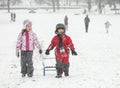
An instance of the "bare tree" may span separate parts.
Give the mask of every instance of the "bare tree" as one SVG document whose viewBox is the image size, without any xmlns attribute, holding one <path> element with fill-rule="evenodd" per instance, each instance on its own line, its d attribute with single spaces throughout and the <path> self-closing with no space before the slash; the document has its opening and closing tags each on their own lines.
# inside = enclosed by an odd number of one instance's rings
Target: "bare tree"
<svg viewBox="0 0 120 88">
<path fill-rule="evenodd" d="M 1 4 L 4 9 L 5 4 L 5 0 L 1 0 Z"/>
<path fill-rule="evenodd" d="M 53 12 L 55 12 L 55 0 L 52 0 Z"/>
<path fill-rule="evenodd" d="M 10 0 L 8 0 L 7 2 L 8 10 L 8 14 L 10 11 Z"/>
<path fill-rule="evenodd" d="M 69 0 L 66 0 L 66 4 L 68 5 L 69 4 Z"/>
<path fill-rule="evenodd" d="M 79 0 L 76 0 L 76 5 L 80 4 L 79 3 Z"/>
<path fill-rule="evenodd" d="M 99 12 L 101 15 L 102 11 L 102 4 L 101 6 L 102 0 L 99 0 L 98 3 Z"/>
<path fill-rule="evenodd" d="M 86 1 L 88 2 L 88 11 L 91 11 L 91 6 L 92 8 L 91 4 L 91 0 Z"/>
<path fill-rule="evenodd" d="M 114 7 L 115 13 L 117 13 L 116 8 L 117 10 L 116 5 L 116 1 L 113 1 L 113 5 Z"/>
<path fill-rule="evenodd" d="M 57 0 L 57 9 L 59 10 L 60 9 L 60 5 L 59 0 Z"/>
</svg>

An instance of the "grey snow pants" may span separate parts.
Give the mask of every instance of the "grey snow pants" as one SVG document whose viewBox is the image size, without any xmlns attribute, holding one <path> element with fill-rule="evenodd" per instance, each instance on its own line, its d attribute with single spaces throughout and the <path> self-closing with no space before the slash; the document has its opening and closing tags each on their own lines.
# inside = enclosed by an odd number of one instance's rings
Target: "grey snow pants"
<svg viewBox="0 0 120 88">
<path fill-rule="evenodd" d="M 29 74 L 33 75 L 33 71 L 34 71 L 32 58 L 33 54 L 33 51 L 21 51 L 21 73 L 24 74 Z"/>
</svg>

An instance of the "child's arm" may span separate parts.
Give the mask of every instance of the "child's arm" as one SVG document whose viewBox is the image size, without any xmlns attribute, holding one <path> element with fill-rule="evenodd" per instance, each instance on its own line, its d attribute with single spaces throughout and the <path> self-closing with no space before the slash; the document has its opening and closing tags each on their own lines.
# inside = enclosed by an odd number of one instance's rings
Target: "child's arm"
<svg viewBox="0 0 120 88">
<path fill-rule="evenodd" d="M 51 43 L 46 50 L 45 54 L 47 55 L 51 54 L 49 53 L 51 49 L 52 50 L 53 50 L 55 46 L 54 39 L 54 37 L 51 42 Z"/>
<path fill-rule="evenodd" d="M 74 45 L 70 37 L 68 37 L 68 45 L 71 50 L 74 50 L 74 48 L 75 50 Z"/>
<path fill-rule="evenodd" d="M 34 43 L 39 50 L 39 53 L 42 54 L 42 48 L 40 44 L 36 34 L 32 35 L 34 36 Z"/>
<path fill-rule="evenodd" d="M 53 44 L 51 43 L 47 49 L 48 50 L 53 50 L 54 48 Z"/>
<path fill-rule="evenodd" d="M 71 50 L 72 54 L 73 55 L 77 55 L 77 52 L 75 50 L 74 45 L 70 37 L 69 36 L 68 43 L 68 44 Z"/>
<path fill-rule="evenodd" d="M 21 32 L 18 36 L 17 40 L 16 49 L 16 56 L 19 57 L 19 51 L 21 47 L 22 41 L 22 34 Z"/>
<path fill-rule="evenodd" d="M 34 43 L 39 50 L 42 50 L 41 46 L 39 42 L 36 34 L 34 34 Z"/>
</svg>

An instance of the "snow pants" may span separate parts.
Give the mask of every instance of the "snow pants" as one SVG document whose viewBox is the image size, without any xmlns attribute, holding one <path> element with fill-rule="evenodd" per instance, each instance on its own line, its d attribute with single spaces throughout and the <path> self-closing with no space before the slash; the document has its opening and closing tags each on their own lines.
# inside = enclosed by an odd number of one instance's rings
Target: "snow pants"
<svg viewBox="0 0 120 88">
<path fill-rule="evenodd" d="M 57 61 L 56 65 L 57 75 L 62 75 L 63 71 L 66 77 L 67 76 L 69 75 L 69 63 L 67 64 L 65 64 L 59 61 Z"/>
<path fill-rule="evenodd" d="M 57 75 L 62 75 L 63 71 L 64 72 L 66 77 L 67 76 L 69 75 L 69 49 L 66 49 L 64 54 L 61 54 L 59 50 L 60 49 L 56 50 L 55 51 L 56 61 L 56 65 Z"/>
<path fill-rule="evenodd" d="M 33 71 L 34 71 L 32 58 L 33 54 L 33 51 L 21 51 L 21 73 L 24 74 L 29 74 L 33 75 Z"/>
</svg>

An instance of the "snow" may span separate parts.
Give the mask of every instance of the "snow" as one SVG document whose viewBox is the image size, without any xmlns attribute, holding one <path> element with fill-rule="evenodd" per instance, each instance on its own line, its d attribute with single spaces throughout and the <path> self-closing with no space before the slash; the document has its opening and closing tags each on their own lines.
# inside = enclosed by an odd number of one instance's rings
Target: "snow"
<svg viewBox="0 0 120 88">
<path fill-rule="evenodd" d="M 72 39 L 74 43 L 77 53 L 78 51 L 78 56 L 74 56 L 70 55 L 70 76 L 68 77 L 64 77 L 64 76 L 60 79 L 56 79 L 55 77 L 56 73 L 55 71 L 49 72 L 48 71 L 45 77 L 43 76 L 42 63 L 42 58 L 45 57 L 54 57 L 54 51 L 50 51 L 51 55 L 50 56 L 40 55 L 39 54 L 37 49 L 35 50 L 33 59 L 34 63 L 34 69 L 35 69 L 33 78 L 29 78 L 27 77 L 23 78 L 21 77 L 20 68 L 20 58 L 15 57 L 15 47 L 17 39 L 18 34 L 21 30 L 22 28 L 22 24 L 23 20 L 28 19 L 32 20 L 33 24 L 33 30 L 37 35 L 43 47 L 44 53 L 51 40 L 52 37 L 54 36 L 55 26 L 58 22 L 63 23 L 64 16 L 67 15 L 64 13 L 48 13 L 50 14 L 43 13 L 39 13 L 39 10 L 37 13 L 31 14 L 27 12 L 22 12 L 16 11 L 17 17 L 16 22 L 10 22 L 10 14 L 9 14 L 2 11 L 0 13 L 0 29 L 1 27 L 0 38 L 1 41 L 0 46 L 0 79 L 0 88 L 54 88 L 120 88 L 120 46 L 119 48 L 120 42 L 119 43 L 120 35 L 119 25 L 120 21 L 120 16 L 118 15 L 91 15 L 89 16 L 91 20 L 90 25 L 89 32 L 88 34 L 84 32 L 84 23 L 83 18 L 84 20 L 85 15 L 79 14 L 81 15 L 76 15 L 70 13 L 68 14 L 69 22 L 69 28 L 67 32 L 67 33 Z M 106 20 L 110 20 L 109 21 L 112 25 L 109 30 L 108 34 L 105 33 L 105 29 L 104 24 Z"/>
</svg>

